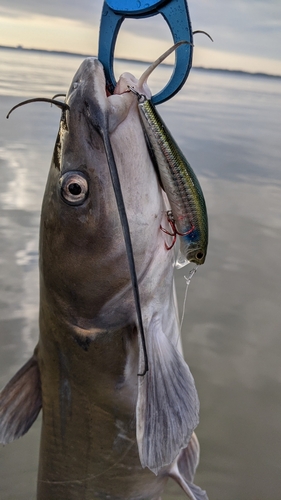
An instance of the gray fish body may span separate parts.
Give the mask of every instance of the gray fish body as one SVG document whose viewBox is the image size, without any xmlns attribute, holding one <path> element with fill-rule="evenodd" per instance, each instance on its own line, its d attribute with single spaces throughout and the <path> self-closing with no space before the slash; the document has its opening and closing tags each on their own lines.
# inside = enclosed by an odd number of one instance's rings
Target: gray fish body
<svg viewBox="0 0 281 500">
<path fill-rule="evenodd" d="M 192 500 L 207 500 L 206 494 L 192 483 L 198 461 L 199 447 L 193 431 L 198 422 L 199 405 L 193 379 L 177 345 L 179 336 L 176 304 L 174 299 L 172 256 L 165 250 L 160 226 L 166 215 L 161 191 L 148 153 L 134 95 L 130 93 L 106 97 L 103 67 L 95 58 L 84 60 L 75 76 L 66 98 L 70 111 L 63 115 L 42 206 L 40 238 L 40 339 L 33 357 L 4 388 L 0 396 L 0 441 L 6 443 L 23 435 L 33 423 L 42 404 L 43 413 L 37 500 L 88 500 L 105 499 L 158 500 L 169 476 L 174 478 Z M 149 372 L 143 377 L 137 377 L 144 364 L 123 235 L 108 167 L 104 135 L 109 137 L 120 178 L 131 233 L 148 354 Z"/>
<path fill-rule="evenodd" d="M 90 123 L 93 118 L 101 128 L 107 112 L 104 80 L 97 77 L 97 72 L 103 70 L 96 60 L 86 62 L 74 79 L 76 88 L 71 87 L 66 101 L 71 108 L 66 129 L 61 127 L 61 164 L 52 163 L 42 209 L 40 253 L 41 285 L 41 299 L 39 359 L 43 397 L 44 423 L 42 433 L 38 489 L 38 499 L 93 498 L 124 498 L 133 498 L 158 498 L 166 480 L 141 467 L 136 440 L 135 412 L 138 388 L 138 346 L 135 311 L 123 237 L 102 140 L 99 133 Z M 156 284 L 151 279 L 151 260 L 157 246 L 154 235 L 158 231 L 163 210 L 161 195 L 146 150 L 137 115 L 129 108 L 131 131 L 119 124 L 110 137 L 119 172 L 132 234 L 137 271 L 141 281 L 150 280 L 151 296 L 146 298 L 141 293 L 142 307 L 154 296 Z M 89 194 L 85 203 L 79 207 L 67 205 L 61 198 L 58 179 L 69 170 L 83 171 L 89 180 Z M 162 276 L 163 283 L 171 282 L 171 271 L 167 270 L 167 276 Z M 128 150 L 135 147 L 135 154 L 128 154 Z M 89 117 L 85 99 L 91 108 Z"/>
</svg>

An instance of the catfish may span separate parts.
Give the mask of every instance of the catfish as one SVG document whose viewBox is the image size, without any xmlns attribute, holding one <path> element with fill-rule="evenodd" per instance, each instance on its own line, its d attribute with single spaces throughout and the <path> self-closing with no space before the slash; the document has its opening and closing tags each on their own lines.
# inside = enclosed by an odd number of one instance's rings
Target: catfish
<svg viewBox="0 0 281 500">
<path fill-rule="evenodd" d="M 42 205 L 39 255 L 40 277 L 40 337 L 33 355 L 0 393 L 0 441 L 5 444 L 25 435 L 42 408 L 43 413 L 38 476 L 37 500 L 93 500 L 104 499 L 159 500 L 169 477 L 175 479 L 191 500 L 207 500 L 207 494 L 192 482 L 199 459 L 199 445 L 194 430 L 199 420 L 199 403 L 193 377 L 182 355 L 178 317 L 173 278 L 173 255 L 165 248 L 162 229 L 166 216 L 166 202 L 151 157 L 142 128 L 135 94 L 126 91 L 133 79 L 127 74 L 121 76 L 113 95 L 108 95 L 102 64 L 95 58 L 86 58 L 74 77 L 66 97 Z M 129 225 L 137 277 L 147 353 L 148 371 L 143 375 L 144 358 L 125 243 L 109 168 L 112 157 L 117 166 Z"/>
</svg>

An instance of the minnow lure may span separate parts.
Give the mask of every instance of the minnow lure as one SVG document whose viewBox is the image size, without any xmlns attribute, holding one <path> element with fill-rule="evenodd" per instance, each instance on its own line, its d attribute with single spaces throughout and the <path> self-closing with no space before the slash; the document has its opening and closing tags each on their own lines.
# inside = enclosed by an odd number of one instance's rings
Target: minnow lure
<svg viewBox="0 0 281 500">
<path fill-rule="evenodd" d="M 206 206 L 202 189 L 196 176 L 189 163 L 171 135 L 150 99 L 144 94 L 136 91 L 134 87 L 128 86 L 129 90 L 136 94 L 138 98 L 138 106 L 143 126 L 149 143 L 155 157 L 160 179 L 171 206 L 171 211 L 167 212 L 168 221 L 172 229 L 172 233 L 160 227 L 163 231 L 174 237 L 171 246 L 166 245 L 168 249 L 172 248 L 176 239 L 176 235 L 180 235 L 180 251 L 182 255 L 177 261 L 176 267 L 181 268 L 189 262 L 193 262 L 199 265 L 204 263 L 206 257 L 208 241 L 208 222 Z M 166 52 L 145 71 L 138 83 L 138 88 L 142 88 L 143 84 L 156 66 L 181 44 L 187 42 L 179 42 Z"/>
<path fill-rule="evenodd" d="M 162 120 L 151 101 L 143 94 L 137 93 L 134 89 L 129 88 L 138 95 L 138 106 L 143 125 L 149 141 L 154 153 L 161 181 L 171 206 L 172 215 L 168 212 L 168 220 L 172 228 L 173 232 L 163 231 L 174 237 L 174 241 L 177 233 L 180 237 L 180 251 L 186 260 L 200 265 L 204 263 L 206 257 L 208 240 L 208 222 L 206 206 L 203 193 L 198 180 L 193 170 Z M 180 267 L 185 263 L 180 259 L 177 266 Z"/>
</svg>

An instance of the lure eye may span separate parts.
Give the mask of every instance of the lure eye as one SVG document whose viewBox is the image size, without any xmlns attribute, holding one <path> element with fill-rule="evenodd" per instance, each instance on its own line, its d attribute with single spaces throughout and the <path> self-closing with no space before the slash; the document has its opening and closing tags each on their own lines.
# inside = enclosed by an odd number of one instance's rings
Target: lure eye
<svg viewBox="0 0 281 500">
<path fill-rule="evenodd" d="M 204 256 L 204 253 L 200 251 L 200 253 L 199 251 L 196 255 L 196 257 L 198 260 L 202 260 Z"/>
<path fill-rule="evenodd" d="M 73 172 L 68 172 L 63 175 L 60 180 L 61 194 L 62 197 L 65 202 L 71 205 L 81 205 L 86 199 L 88 195 L 88 182 L 85 176 L 82 172 L 72 171 Z"/>
</svg>

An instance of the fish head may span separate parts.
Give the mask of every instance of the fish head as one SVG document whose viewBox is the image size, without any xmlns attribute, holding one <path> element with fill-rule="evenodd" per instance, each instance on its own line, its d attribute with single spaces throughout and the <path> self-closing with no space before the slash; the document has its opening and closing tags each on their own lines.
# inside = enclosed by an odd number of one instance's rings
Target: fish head
<svg viewBox="0 0 281 500">
<path fill-rule="evenodd" d="M 40 248 L 41 283 L 42 297 L 47 295 L 46 301 L 64 313 L 68 313 L 86 324 L 96 318 L 97 323 L 110 325 L 110 321 L 121 322 L 121 316 L 128 321 L 128 310 L 134 311 L 132 292 L 126 300 L 131 284 L 124 240 L 106 154 L 105 139 L 110 142 L 119 175 L 131 234 L 137 273 L 141 275 L 163 245 L 159 229 L 164 212 L 162 195 L 146 144 L 140 121 L 135 95 L 118 86 L 115 95 L 108 95 L 102 64 L 95 58 L 87 58 L 81 65 L 74 77 L 65 100 L 70 109 L 63 112 L 42 206 Z M 119 313 L 107 311 L 105 305 L 115 298 L 119 303 L 123 295 L 123 307 L 118 307 Z"/>
</svg>

